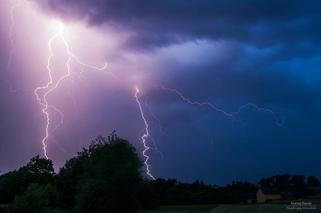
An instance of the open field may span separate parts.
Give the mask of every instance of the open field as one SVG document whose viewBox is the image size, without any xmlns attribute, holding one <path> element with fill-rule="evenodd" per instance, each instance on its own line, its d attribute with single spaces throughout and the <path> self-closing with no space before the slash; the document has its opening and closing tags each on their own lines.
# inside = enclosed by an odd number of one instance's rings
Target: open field
<svg viewBox="0 0 321 213">
<path fill-rule="evenodd" d="M 159 210 L 153 211 L 142 211 L 142 213 L 198 213 L 209 212 L 217 207 L 217 205 L 176 205 L 172 206 L 161 206 Z"/>
<path fill-rule="evenodd" d="M 263 204 L 261 205 L 202 205 L 180 206 L 162 206 L 159 210 L 155 211 L 142 211 L 145 213 L 285 213 L 298 212 L 302 213 L 308 212 L 310 213 L 319 212 L 321 213 L 321 206 L 320 204 L 316 205 L 316 210 L 294 210 L 286 209 L 286 205 L 280 204 Z"/>
</svg>

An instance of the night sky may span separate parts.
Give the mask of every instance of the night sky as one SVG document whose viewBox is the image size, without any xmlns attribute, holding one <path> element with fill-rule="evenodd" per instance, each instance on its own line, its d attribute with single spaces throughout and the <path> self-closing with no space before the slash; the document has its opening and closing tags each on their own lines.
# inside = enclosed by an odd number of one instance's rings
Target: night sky
<svg viewBox="0 0 321 213">
<path fill-rule="evenodd" d="M 144 123 L 134 96 L 136 87 L 140 89 L 139 97 L 148 123 L 151 136 L 148 140 L 151 171 L 155 177 L 176 178 L 181 181 L 203 180 L 207 183 L 224 184 L 234 180 L 257 181 L 263 177 L 279 173 L 291 173 L 321 176 L 321 124 L 321 22 L 321 1 L 273 0 L 228 0 L 222 1 L 212 0 L 47 0 L 1 0 L 0 10 L 0 169 L 3 173 L 25 164 L 33 156 L 43 153 L 41 141 L 44 136 L 45 118 L 34 94 L 34 89 L 47 83 L 49 78 L 46 67 L 49 55 L 48 41 L 56 31 L 57 21 L 64 23 L 64 34 L 73 53 L 85 63 L 101 66 L 107 61 L 108 67 L 103 71 L 94 70 L 72 61 L 72 76 L 61 83 L 57 89 L 48 96 L 49 104 L 58 108 L 64 115 L 62 125 L 50 134 L 47 144 L 48 157 L 53 160 L 56 169 L 60 168 L 66 160 L 88 145 L 98 135 L 107 135 L 116 129 L 118 135 L 130 141 L 137 149 L 140 155 L 143 148 L 140 138 L 144 131 Z M 55 80 L 65 72 L 68 56 L 62 41 L 58 39 L 53 42 L 53 55 L 50 64 Z M 59 113 L 50 109 L 51 131 L 59 124 Z M 175 89 L 189 99 L 189 103 L 175 92 L 163 87 Z M 195 103 L 208 103 L 199 106 Z M 11 52 L 12 60 L 8 62 Z"/>
</svg>

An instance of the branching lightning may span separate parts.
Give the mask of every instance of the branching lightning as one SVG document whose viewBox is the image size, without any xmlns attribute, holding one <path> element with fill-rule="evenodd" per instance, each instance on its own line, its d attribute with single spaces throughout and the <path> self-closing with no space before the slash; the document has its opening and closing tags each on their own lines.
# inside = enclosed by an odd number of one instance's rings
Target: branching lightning
<svg viewBox="0 0 321 213">
<path fill-rule="evenodd" d="M 63 82 L 72 77 L 72 71 L 71 67 L 73 62 L 86 68 L 99 71 L 105 70 L 107 66 L 107 63 L 100 67 L 82 62 L 72 51 L 70 46 L 64 34 L 64 24 L 61 22 L 57 22 L 57 28 L 54 34 L 49 39 L 47 44 L 49 53 L 47 60 L 46 69 L 49 79 L 43 86 L 36 87 L 34 91 L 33 91 L 37 101 L 41 107 L 41 111 L 45 119 L 44 131 L 44 135 L 41 141 L 44 157 L 48 159 L 47 146 L 50 135 L 54 133 L 64 122 L 64 116 L 63 112 L 53 105 L 49 104 L 49 96 L 57 90 Z M 179 90 L 162 86 L 160 86 L 161 89 L 174 94 L 183 101 L 188 104 L 200 107 L 207 107 L 222 114 L 235 121 L 240 121 L 239 116 L 242 111 L 248 108 L 252 108 L 258 111 L 270 114 L 273 118 L 277 126 L 284 126 L 276 114 L 271 109 L 264 108 L 252 103 L 248 103 L 241 106 L 234 112 L 228 112 L 212 103 L 195 101 L 185 96 Z M 140 138 L 140 140 L 143 145 L 143 149 L 142 154 L 145 159 L 144 164 L 146 169 L 146 173 L 151 179 L 156 180 L 152 173 L 149 162 L 150 158 L 149 151 L 151 148 L 149 145 L 149 141 L 154 143 L 155 150 L 158 151 L 156 144 L 150 134 L 150 127 L 143 108 L 140 97 L 140 90 L 136 85 L 134 96 L 136 102 L 139 109 L 140 116 L 144 125 L 144 131 Z M 65 62 L 65 73 L 58 78 L 54 78 L 54 65 L 52 61 L 55 56 L 54 49 L 54 41 L 61 41 L 64 47 L 64 49 L 68 57 Z M 16 4 L 11 7 L 10 14 L 10 19 L 11 23 L 9 31 L 9 36 L 11 48 L 7 66 L 7 70 L 11 66 L 13 57 L 16 51 L 14 38 L 15 20 L 14 14 L 17 8 L 21 6 L 22 0 L 18 0 Z M 150 115 L 158 122 L 160 132 L 163 132 L 160 121 L 149 108 Z M 56 125 L 52 120 L 52 112 L 58 113 L 59 121 Z M 119 78 L 113 75 L 113 76 L 119 80 Z"/>
<path fill-rule="evenodd" d="M 262 112 L 270 114 L 274 120 L 275 124 L 276 125 L 280 127 L 284 128 L 284 125 L 281 119 L 277 116 L 275 112 L 270 109 L 262 107 L 260 107 L 257 105 L 253 103 L 246 103 L 238 108 L 238 110 L 232 113 L 234 115 L 232 116 L 237 116 L 239 114 L 244 110 L 247 108 L 252 108 L 260 112 Z"/>
<path fill-rule="evenodd" d="M 227 112 L 224 110 L 220 108 L 209 102 L 201 102 L 192 100 L 183 95 L 181 92 L 176 89 L 170 88 L 165 87 L 161 85 L 160 87 L 162 90 L 170 92 L 176 94 L 180 99 L 189 104 L 192 105 L 200 106 L 201 107 L 206 106 L 218 112 L 219 112 L 235 121 L 240 121 L 237 117 L 243 110 L 250 107 L 255 109 L 255 110 L 263 112 L 268 113 L 272 116 L 274 120 L 276 125 L 280 127 L 284 127 L 282 123 L 276 114 L 270 109 L 260 107 L 253 103 L 247 103 L 239 107 L 237 111 L 233 112 Z"/>
<path fill-rule="evenodd" d="M 44 156 L 48 159 L 47 150 L 47 142 L 51 133 L 55 131 L 63 122 L 63 114 L 60 110 L 55 107 L 49 105 L 48 96 L 56 90 L 64 80 L 70 77 L 72 73 L 71 68 L 71 62 L 74 61 L 79 64 L 85 67 L 96 70 L 100 71 L 105 70 L 107 66 L 106 62 L 103 67 L 99 67 L 92 65 L 84 63 L 79 59 L 75 55 L 72 51 L 68 43 L 63 34 L 64 30 L 64 26 L 62 22 L 58 22 L 58 28 L 56 33 L 49 39 L 48 44 L 49 54 L 46 67 L 48 72 L 49 80 L 45 86 L 40 86 L 35 89 L 34 93 L 41 107 L 42 113 L 44 114 L 46 122 L 45 127 L 45 135 L 42 140 L 43 152 Z M 58 39 L 63 42 L 68 58 L 66 62 L 66 73 L 59 78 L 55 81 L 53 78 L 53 71 L 51 67 L 52 58 L 54 57 L 53 46 L 53 42 Z M 51 119 L 49 109 L 52 108 L 59 113 L 60 117 L 60 122 L 50 133 Z"/>
<path fill-rule="evenodd" d="M 63 112 L 53 105 L 49 105 L 48 97 L 57 90 L 62 83 L 68 78 L 72 77 L 71 62 L 73 61 L 84 67 L 95 70 L 102 71 L 106 69 L 107 63 L 104 64 L 104 66 L 100 67 L 82 62 L 71 50 L 70 46 L 64 35 L 64 26 L 62 22 L 57 22 L 57 29 L 55 33 L 49 39 L 47 44 L 49 53 L 47 61 L 46 69 L 48 73 L 49 80 L 44 86 L 40 86 L 36 88 L 33 92 L 41 108 L 41 111 L 45 118 L 44 136 L 41 141 L 42 144 L 43 154 L 45 158 L 49 159 L 47 151 L 47 145 L 50 135 L 54 133 L 64 122 L 64 116 Z M 68 57 L 65 63 L 66 73 L 61 76 L 55 80 L 53 76 L 52 60 L 55 55 L 53 49 L 53 43 L 57 40 L 63 41 L 62 42 Z M 9 31 L 9 36 L 11 48 L 7 65 L 7 69 L 10 68 L 15 51 L 16 51 L 14 38 L 15 20 L 15 10 L 21 6 L 22 0 L 18 0 L 17 3 L 12 6 L 10 10 L 10 19 L 11 23 Z M 139 91 L 137 87 L 135 95 L 137 103 L 139 103 L 140 112 L 145 124 L 145 132 L 141 139 L 144 145 L 143 156 L 146 158 L 145 163 L 147 172 L 147 175 L 153 179 L 156 179 L 151 173 L 149 167 L 148 161 L 149 157 L 146 152 L 150 149 L 147 145 L 147 141 L 146 140 L 150 137 L 149 132 L 147 120 L 145 118 L 142 107 L 139 100 L 138 95 Z M 50 110 L 58 114 L 59 118 L 59 123 L 53 126 L 51 117 L 52 117 Z M 113 77 L 118 79 L 113 73 L 110 73 Z M 81 76 L 82 72 L 83 71 L 79 72 L 79 76 Z"/>
<path fill-rule="evenodd" d="M 140 111 L 141 119 L 143 120 L 145 128 L 145 130 L 142 136 L 141 137 L 141 141 L 144 147 L 144 149 L 142 152 L 142 153 L 145 158 L 144 165 L 145 163 L 146 170 L 146 174 L 151 178 L 155 181 L 155 177 L 151 174 L 150 167 L 149 163 L 148 162 L 150 157 L 149 156 L 147 153 L 150 148 L 147 143 L 148 138 L 150 138 L 149 127 L 149 125 L 145 116 L 143 108 L 139 98 L 140 89 L 136 86 L 135 88 L 135 92 L 134 96 Z"/>
</svg>

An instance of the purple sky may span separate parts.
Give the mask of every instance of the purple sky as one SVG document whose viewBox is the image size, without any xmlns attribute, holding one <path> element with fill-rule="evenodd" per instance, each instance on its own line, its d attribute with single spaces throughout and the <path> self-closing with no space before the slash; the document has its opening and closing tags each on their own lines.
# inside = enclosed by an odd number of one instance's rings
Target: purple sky
<svg viewBox="0 0 321 213">
<path fill-rule="evenodd" d="M 201 179 L 209 183 L 224 184 L 233 180 L 257 181 L 261 177 L 284 172 L 321 176 L 320 163 L 321 133 L 320 129 L 321 113 L 320 74 L 321 18 L 319 13 L 320 3 L 299 1 L 221 1 L 211 0 L 195 1 L 169 0 L 161 1 L 141 0 L 137 1 L 123 0 L 21 0 L 1 2 L 0 41 L 0 104 L 0 171 L 6 171 L 14 169 L 24 164 L 34 155 L 43 154 L 41 141 L 44 136 L 45 118 L 33 92 L 36 87 L 45 85 L 48 81 L 47 61 L 49 56 L 48 41 L 57 31 L 57 20 L 64 23 L 64 36 L 74 54 L 85 63 L 101 66 L 107 60 L 108 66 L 104 72 L 87 68 L 71 61 L 72 76 L 62 82 L 48 98 L 49 104 L 59 108 L 64 114 L 64 124 L 48 137 L 48 157 L 53 160 L 56 168 L 61 167 L 66 160 L 88 145 L 92 139 L 99 135 L 107 135 L 114 130 L 122 137 L 128 139 L 141 152 L 143 147 L 139 140 L 145 128 L 134 98 L 135 86 L 141 88 L 140 98 L 149 125 L 152 138 L 148 140 L 151 169 L 155 177 L 176 178 L 182 181 Z M 53 41 L 53 56 L 50 64 L 55 80 L 65 73 L 68 56 L 62 39 Z M 210 103 L 230 114 L 239 110 L 233 118 L 206 105 L 202 106 L 192 105 L 181 99 L 176 93 L 162 89 L 160 85 L 176 89 L 193 101 Z M 52 128 L 59 122 L 58 113 L 50 110 Z M 251 106 L 239 108 L 246 103 L 253 103 L 261 109 Z M 8 67 L 8 58 L 14 49 L 12 63 Z"/>
</svg>

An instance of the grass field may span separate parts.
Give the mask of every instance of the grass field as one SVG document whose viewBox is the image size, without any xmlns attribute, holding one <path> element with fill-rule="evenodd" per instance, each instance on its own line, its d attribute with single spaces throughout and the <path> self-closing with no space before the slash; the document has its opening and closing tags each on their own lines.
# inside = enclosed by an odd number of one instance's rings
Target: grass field
<svg viewBox="0 0 321 213">
<path fill-rule="evenodd" d="M 215 209 L 217 205 L 179 205 L 177 206 L 161 206 L 159 210 L 153 211 L 142 211 L 142 213 L 200 213 L 209 212 L 213 209 Z"/>
<path fill-rule="evenodd" d="M 293 212 L 294 213 L 298 212 L 303 213 L 307 213 L 305 212 L 312 213 L 321 212 L 321 205 L 316 205 L 316 210 L 293 210 L 286 209 L 286 206 L 281 204 L 264 204 L 260 205 L 202 205 L 180 206 L 162 206 L 159 210 L 155 211 L 142 211 L 142 213 L 289 213 Z"/>
</svg>

